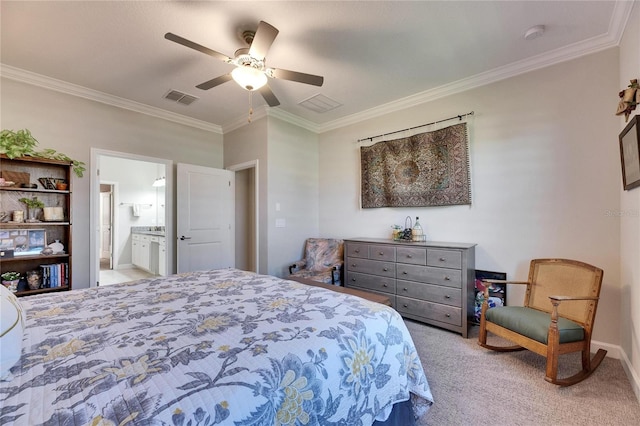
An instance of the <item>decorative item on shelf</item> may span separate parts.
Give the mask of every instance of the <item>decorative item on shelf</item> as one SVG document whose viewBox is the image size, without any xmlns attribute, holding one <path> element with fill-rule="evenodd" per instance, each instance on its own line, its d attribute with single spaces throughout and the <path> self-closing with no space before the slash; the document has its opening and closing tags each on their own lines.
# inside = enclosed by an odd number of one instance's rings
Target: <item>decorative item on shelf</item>
<svg viewBox="0 0 640 426">
<path fill-rule="evenodd" d="M 0 276 L 2 279 L 2 284 L 6 287 L 13 292 L 17 292 L 18 285 L 21 275 L 19 272 L 12 271 L 6 272 L 1 274 Z"/>
<path fill-rule="evenodd" d="M 41 285 L 41 275 L 42 277 L 41 271 L 35 270 L 31 270 L 33 271 L 27 271 L 26 276 L 26 278 L 29 289 L 34 290 L 39 289 Z"/>
<path fill-rule="evenodd" d="M 416 220 L 413 226 L 412 231 L 412 241 L 417 242 L 422 242 L 426 241 L 426 236 L 420 223 L 419 222 L 419 217 L 416 217 Z"/>
<path fill-rule="evenodd" d="M 30 173 L 26 172 L 21 172 L 9 170 L 3 170 L 0 172 L 3 179 L 8 182 L 12 182 L 12 186 L 16 186 L 20 187 L 23 184 L 30 184 Z"/>
<path fill-rule="evenodd" d="M 56 239 L 55 242 L 52 243 L 47 246 L 53 250 L 53 254 L 60 254 L 64 253 L 64 245 L 60 242 L 61 241 Z"/>
<path fill-rule="evenodd" d="M 44 220 L 48 222 L 59 222 L 64 220 L 64 216 L 63 209 L 62 207 L 45 207 L 43 208 L 44 216 Z"/>
<path fill-rule="evenodd" d="M 27 207 L 28 215 L 28 219 L 25 221 L 29 223 L 39 222 L 41 221 L 37 219 L 38 209 L 42 209 L 44 207 L 44 203 L 34 196 L 30 199 L 25 197 L 19 199 L 19 201 L 24 203 Z"/>
<path fill-rule="evenodd" d="M 20 223 L 24 222 L 24 211 L 20 210 L 16 210 L 12 212 L 12 218 L 13 218 L 12 222 L 16 223 Z"/>
<path fill-rule="evenodd" d="M 54 250 L 51 247 L 47 246 L 43 248 L 40 253 L 46 256 L 54 254 Z"/>
<path fill-rule="evenodd" d="M 402 232 L 402 227 L 399 225 L 392 225 L 392 239 L 395 241 L 400 240 L 400 236 Z"/>
<path fill-rule="evenodd" d="M 58 181 L 56 184 L 56 189 L 59 190 L 67 190 L 68 186 L 68 185 L 66 182 L 62 181 Z"/>
<path fill-rule="evenodd" d="M 399 233 L 398 240 L 407 241 L 411 241 L 412 239 L 412 227 L 413 229 L 412 221 L 410 216 L 407 216 L 405 220 L 405 228 L 401 231 Z"/>
<path fill-rule="evenodd" d="M 42 151 L 35 150 L 38 145 L 38 141 L 34 138 L 28 129 L 23 129 L 18 131 L 8 130 L 2 130 L 0 133 L 0 154 L 5 154 L 8 158 L 13 159 L 22 156 L 34 157 L 67 162 L 71 164 L 73 172 L 79 177 L 82 177 L 85 170 L 85 163 L 77 160 L 73 160 L 65 154 L 56 151 L 52 149 L 45 149 Z"/>
</svg>

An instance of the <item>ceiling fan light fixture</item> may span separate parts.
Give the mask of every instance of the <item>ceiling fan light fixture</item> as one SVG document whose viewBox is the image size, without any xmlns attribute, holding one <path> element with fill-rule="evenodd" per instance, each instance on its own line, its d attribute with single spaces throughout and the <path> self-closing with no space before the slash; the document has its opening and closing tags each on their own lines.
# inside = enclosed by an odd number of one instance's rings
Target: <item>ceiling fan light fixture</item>
<svg viewBox="0 0 640 426">
<path fill-rule="evenodd" d="M 239 66 L 231 72 L 233 80 L 246 90 L 250 91 L 254 91 L 259 89 L 267 83 L 267 77 L 264 72 L 250 66 Z"/>
</svg>

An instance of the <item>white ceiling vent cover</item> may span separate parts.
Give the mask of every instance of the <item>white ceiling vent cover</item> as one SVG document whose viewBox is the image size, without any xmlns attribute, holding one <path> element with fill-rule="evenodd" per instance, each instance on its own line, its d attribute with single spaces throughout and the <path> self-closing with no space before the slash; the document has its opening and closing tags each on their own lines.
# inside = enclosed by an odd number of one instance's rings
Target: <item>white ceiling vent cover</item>
<svg viewBox="0 0 640 426">
<path fill-rule="evenodd" d="M 332 99 L 320 94 L 317 94 L 300 102 L 299 105 L 310 110 L 320 113 L 324 113 L 342 106 L 342 104 Z"/>
<path fill-rule="evenodd" d="M 164 98 L 184 105 L 189 105 L 200 98 L 175 90 L 171 90 L 163 96 Z"/>
</svg>

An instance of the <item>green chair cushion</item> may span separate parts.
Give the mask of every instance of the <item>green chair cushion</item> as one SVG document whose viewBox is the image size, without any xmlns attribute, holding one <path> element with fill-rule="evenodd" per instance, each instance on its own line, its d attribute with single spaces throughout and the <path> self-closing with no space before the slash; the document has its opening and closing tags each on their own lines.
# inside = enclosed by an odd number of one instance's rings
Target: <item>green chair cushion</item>
<svg viewBox="0 0 640 426">
<path fill-rule="evenodd" d="M 510 306 L 498 307 L 488 309 L 486 313 L 486 320 L 525 336 L 544 344 L 548 344 L 548 332 L 551 321 L 551 314 L 526 307 Z M 560 338 L 560 343 L 566 343 L 584 340 L 584 331 L 581 325 L 573 321 L 560 317 L 558 319 L 558 326 Z"/>
</svg>

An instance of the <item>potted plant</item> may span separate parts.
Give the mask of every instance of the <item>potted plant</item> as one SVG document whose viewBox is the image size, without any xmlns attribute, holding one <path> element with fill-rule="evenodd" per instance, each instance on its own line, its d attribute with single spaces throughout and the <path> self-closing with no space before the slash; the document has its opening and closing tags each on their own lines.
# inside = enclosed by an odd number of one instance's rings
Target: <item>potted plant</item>
<svg viewBox="0 0 640 426">
<path fill-rule="evenodd" d="M 0 131 L 0 154 L 5 154 L 8 158 L 12 159 L 17 157 L 26 156 L 57 160 L 71 163 L 73 172 L 79 177 L 82 177 L 85 170 L 85 163 L 77 160 L 72 159 L 65 154 L 56 151 L 52 149 L 45 149 L 42 151 L 36 151 L 36 147 L 38 146 L 38 142 L 33 136 L 28 129 L 17 130 L 19 131 L 7 130 Z"/>
<path fill-rule="evenodd" d="M 37 214 L 36 209 L 41 209 L 44 207 L 44 203 L 35 196 L 32 198 L 28 198 L 24 197 L 19 199 L 19 201 L 24 203 L 27 207 L 28 222 L 35 222 L 39 221 L 36 218 Z"/>
<path fill-rule="evenodd" d="M 17 290 L 18 283 L 22 275 L 18 272 L 12 271 L 8 271 L 10 272 L 5 272 L 0 275 L 2 279 L 2 284 L 8 288 L 11 292 L 16 292 Z"/>
</svg>

